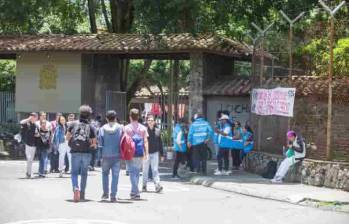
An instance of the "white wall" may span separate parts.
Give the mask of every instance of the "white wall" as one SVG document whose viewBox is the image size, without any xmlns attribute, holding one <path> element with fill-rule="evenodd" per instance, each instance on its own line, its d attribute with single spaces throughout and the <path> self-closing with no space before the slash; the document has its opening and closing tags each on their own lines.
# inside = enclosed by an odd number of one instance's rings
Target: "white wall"
<svg viewBox="0 0 349 224">
<path fill-rule="evenodd" d="M 227 110 L 231 113 L 229 114 L 234 117 L 234 120 L 236 120 L 240 121 L 243 126 L 247 120 L 248 122 L 250 115 L 250 98 L 248 97 L 244 97 L 212 96 L 208 96 L 210 97 L 206 97 L 207 108 L 206 113 L 207 111 L 207 118 L 209 122 L 213 125 L 216 120 L 216 117 L 217 111 L 222 110 Z"/>
<path fill-rule="evenodd" d="M 81 102 L 81 55 L 74 53 L 50 53 L 48 58 L 48 53 L 23 53 L 17 56 L 16 79 L 16 111 L 19 112 L 45 111 L 50 112 L 64 112 L 62 113 L 76 112 Z M 55 65 L 57 69 L 57 76 L 56 89 L 39 89 L 39 75 L 43 65 L 50 63 Z"/>
</svg>

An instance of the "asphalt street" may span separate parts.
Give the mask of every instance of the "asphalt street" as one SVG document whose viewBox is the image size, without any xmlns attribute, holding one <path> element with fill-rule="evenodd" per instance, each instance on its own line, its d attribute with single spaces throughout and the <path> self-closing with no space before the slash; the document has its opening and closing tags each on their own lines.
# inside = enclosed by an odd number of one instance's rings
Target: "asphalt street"
<svg viewBox="0 0 349 224">
<path fill-rule="evenodd" d="M 100 170 L 89 173 L 86 196 L 88 200 L 86 202 L 76 203 L 72 202 L 72 195 L 70 177 L 58 178 L 58 174 L 51 174 L 45 179 L 34 178 L 29 180 L 24 178 L 25 168 L 25 161 L 0 161 L 0 223 L 54 223 L 58 224 L 83 223 L 108 223 L 112 224 L 123 223 L 149 223 L 153 224 L 160 223 L 189 223 L 196 224 L 215 223 L 271 224 L 296 224 L 300 223 L 333 224 L 349 224 L 349 214 L 323 210 L 275 201 L 250 197 L 190 184 L 186 182 L 175 181 L 170 178 L 170 170 L 164 167 L 160 170 L 164 192 L 160 194 L 152 193 L 141 193 L 142 201 L 129 201 L 130 181 L 123 170 L 120 175 L 118 196 L 120 199 L 118 203 L 101 202 L 100 198 L 102 194 L 101 174 Z M 154 191 L 153 183 L 149 183 L 149 190 Z M 36 162 L 33 170 L 38 170 Z"/>
</svg>

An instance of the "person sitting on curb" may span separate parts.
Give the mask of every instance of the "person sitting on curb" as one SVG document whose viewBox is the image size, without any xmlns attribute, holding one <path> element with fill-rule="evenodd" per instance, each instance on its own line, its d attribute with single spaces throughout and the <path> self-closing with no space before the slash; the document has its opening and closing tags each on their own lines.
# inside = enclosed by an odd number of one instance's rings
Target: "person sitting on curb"
<svg viewBox="0 0 349 224">
<path fill-rule="evenodd" d="M 303 140 L 300 136 L 297 136 L 296 132 L 292 131 L 288 131 L 287 133 L 288 145 L 287 144 L 288 149 L 286 153 L 286 157 L 281 163 L 274 177 L 271 181 L 273 183 L 282 183 L 283 179 L 291 166 L 304 159 L 306 154 L 305 144 Z"/>
</svg>

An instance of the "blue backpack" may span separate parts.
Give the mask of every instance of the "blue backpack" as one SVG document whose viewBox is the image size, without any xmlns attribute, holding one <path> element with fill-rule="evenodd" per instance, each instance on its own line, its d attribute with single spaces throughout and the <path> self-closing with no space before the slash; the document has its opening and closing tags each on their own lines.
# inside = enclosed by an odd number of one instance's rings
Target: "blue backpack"
<svg viewBox="0 0 349 224">
<path fill-rule="evenodd" d="M 133 132 L 133 134 L 132 139 L 135 144 L 135 157 L 143 157 L 144 155 L 144 138 L 140 135 L 132 130 Z"/>
</svg>

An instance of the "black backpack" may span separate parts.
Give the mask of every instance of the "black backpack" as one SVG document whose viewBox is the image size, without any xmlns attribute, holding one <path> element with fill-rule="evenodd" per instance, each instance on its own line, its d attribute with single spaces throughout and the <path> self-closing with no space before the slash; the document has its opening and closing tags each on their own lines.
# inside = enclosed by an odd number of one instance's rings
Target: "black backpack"
<svg viewBox="0 0 349 224">
<path fill-rule="evenodd" d="M 90 133 L 91 129 L 90 124 L 82 122 L 77 122 L 73 124 L 72 130 L 71 132 L 72 136 L 69 142 L 69 144 L 70 148 L 74 151 L 81 152 L 85 152 L 89 151 L 90 145 Z"/>
<path fill-rule="evenodd" d="M 262 177 L 269 179 L 275 178 L 274 177 L 277 170 L 277 163 L 274 161 L 269 161 L 268 163 L 265 171 L 262 175 Z"/>
</svg>

